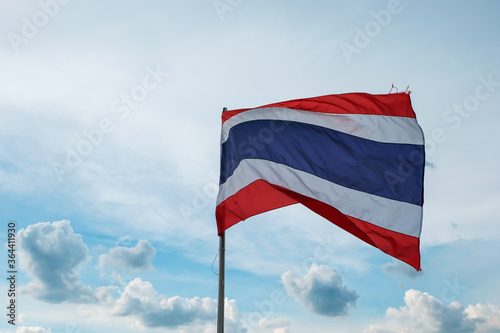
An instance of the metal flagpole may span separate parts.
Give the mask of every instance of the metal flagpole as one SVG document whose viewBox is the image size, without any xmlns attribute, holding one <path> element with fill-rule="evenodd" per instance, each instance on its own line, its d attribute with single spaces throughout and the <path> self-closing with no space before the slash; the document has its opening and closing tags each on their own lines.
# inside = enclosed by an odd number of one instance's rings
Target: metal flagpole
<svg viewBox="0 0 500 333">
<path fill-rule="evenodd" d="M 217 324 L 217 333 L 224 333 L 224 306 L 225 298 L 224 291 L 225 285 L 224 287 L 225 281 L 225 230 L 219 236 L 219 271 L 218 294 L 218 301 Z M 223 112 L 228 110 L 224 107 Z"/>
<path fill-rule="evenodd" d="M 225 272 L 225 230 L 219 237 L 219 274 L 218 297 L 218 306 L 217 329 L 217 333 L 224 333 L 224 304 L 225 298 L 224 294 Z"/>
</svg>

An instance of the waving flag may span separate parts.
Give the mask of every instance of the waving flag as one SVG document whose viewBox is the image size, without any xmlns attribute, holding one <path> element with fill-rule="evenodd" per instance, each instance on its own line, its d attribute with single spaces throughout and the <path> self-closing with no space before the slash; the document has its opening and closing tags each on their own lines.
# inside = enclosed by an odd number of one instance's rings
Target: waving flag
<svg viewBox="0 0 500 333">
<path fill-rule="evenodd" d="M 242 109 L 223 112 L 222 116 L 220 184 L 216 210 L 217 225 L 219 234 L 239 222 L 257 214 L 296 203 L 300 203 L 340 227 L 366 242 L 420 270 L 419 240 L 422 220 L 424 159 L 424 139 L 407 93 L 376 95 L 361 93 L 351 93 L 294 100 L 272 104 L 251 109 Z"/>
</svg>

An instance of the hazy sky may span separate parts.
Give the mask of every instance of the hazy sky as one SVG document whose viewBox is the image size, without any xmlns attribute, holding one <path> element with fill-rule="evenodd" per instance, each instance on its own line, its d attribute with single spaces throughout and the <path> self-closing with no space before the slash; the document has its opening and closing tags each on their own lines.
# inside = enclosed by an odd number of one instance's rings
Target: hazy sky
<svg viewBox="0 0 500 333">
<path fill-rule="evenodd" d="M 297 204 L 251 218 L 227 230 L 226 332 L 376 332 L 500 332 L 500 230 L 497 209 L 500 199 L 499 116 L 500 96 L 499 1 L 366 1 L 244 0 L 112 1 L 70 0 L 4 1 L 0 2 L 0 176 L 2 242 L 7 242 L 9 220 L 16 224 L 16 326 L 8 324 L 5 314 L 0 324 L 0 332 L 42 333 L 49 332 L 215 332 L 217 281 L 211 267 L 218 248 L 214 211 L 219 169 L 220 114 L 223 108 L 248 108 L 285 100 L 347 92 L 388 93 L 393 85 L 400 91 L 411 90 L 412 104 L 426 138 L 425 203 L 421 241 L 422 273 L 366 244 Z M 7 294 L 9 281 L 2 278 L 0 292 Z M 7 247 L 1 264 L 7 276 Z"/>
</svg>

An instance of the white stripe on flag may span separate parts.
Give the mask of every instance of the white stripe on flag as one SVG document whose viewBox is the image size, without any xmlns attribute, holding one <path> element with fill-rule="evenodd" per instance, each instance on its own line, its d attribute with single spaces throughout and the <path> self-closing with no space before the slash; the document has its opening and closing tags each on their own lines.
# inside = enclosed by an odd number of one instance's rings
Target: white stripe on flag
<svg viewBox="0 0 500 333">
<path fill-rule="evenodd" d="M 260 179 L 264 180 L 271 184 L 277 185 L 337 208 L 342 213 L 370 223 L 389 230 L 416 237 L 420 236 L 422 216 L 422 206 L 385 198 L 356 190 L 350 189 L 305 172 L 291 168 L 285 165 L 265 160 L 255 159 L 247 159 L 242 161 L 225 183 L 220 185 L 217 205 L 236 193 L 243 188 Z"/>
<path fill-rule="evenodd" d="M 249 110 L 238 114 L 227 120 L 222 126 L 221 143 L 224 143 L 228 138 L 229 132 L 232 127 L 238 124 L 249 121 L 258 120 L 279 120 L 300 122 L 323 127 L 367 139 L 380 142 L 391 143 L 397 143 L 423 145 L 423 136 L 422 131 L 415 118 L 411 118 L 395 116 L 355 114 L 335 114 L 305 111 L 278 107 L 272 107 L 270 108 L 262 108 Z"/>
</svg>

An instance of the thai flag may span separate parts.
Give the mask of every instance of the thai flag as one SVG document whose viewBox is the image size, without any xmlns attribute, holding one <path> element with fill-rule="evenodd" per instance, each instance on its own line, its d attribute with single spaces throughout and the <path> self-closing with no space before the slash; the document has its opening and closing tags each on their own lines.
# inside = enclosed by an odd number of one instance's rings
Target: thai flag
<svg viewBox="0 0 500 333">
<path fill-rule="evenodd" d="M 340 227 L 366 242 L 420 270 L 419 240 L 422 220 L 424 166 L 425 162 L 423 132 L 418 124 L 407 92 L 384 95 L 372 95 L 364 93 L 350 93 L 294 100 L 272 104 L 251 109 L 224 111 L 222 115 L 220 188 L 217 200 L 216 217 L 219 234 L 235 224 L 254 215 L 292 204 L 300 203 Z"/>
</svg>

